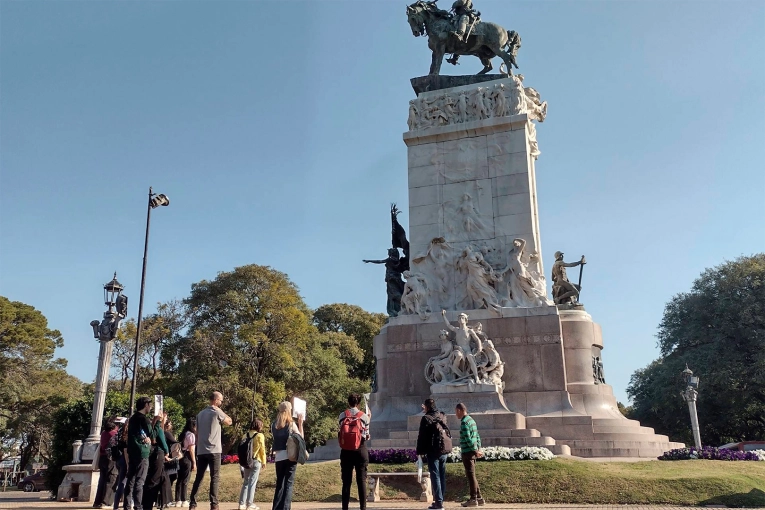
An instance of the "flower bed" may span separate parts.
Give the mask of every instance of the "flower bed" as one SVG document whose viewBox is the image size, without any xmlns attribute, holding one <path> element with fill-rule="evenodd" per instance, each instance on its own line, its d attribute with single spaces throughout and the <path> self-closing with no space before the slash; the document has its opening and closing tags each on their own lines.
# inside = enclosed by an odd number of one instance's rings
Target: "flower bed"
<svg viewBox="0 0 765 510">
<path fill-rule="evenodd" d="M 369 455 L 370 463 L 389 464 L 400 464 L 416 462 L 417 458 L 416 450 L 412 449 L 369 449 Z"/>
<path fill-rule="evenodd" d="M 542 447 L 524 447 L 512 448 L 499 446 L 497 447 L 485 447 L 482 449 L 484 456 L 475 460 L 480 461 L 502 461 L 525 460 L 551 460 L 556 457 L 549 449 Z M 447 462 L 461 462 L 462 458 L 459 447 L 455 447 L 447 458 Z"/>
<path fill-rule="evenodd" d="M 221 460 L 221 464 L 237 464 L 239 463 L 239 459 L 238 455 L 224 455 Z"/>
<path fill-rule="evenodd" d="M 676 449 L 671 450 L 658 457 L 658 460 L 692 460 L 696 459 L 715 460 L 738 461 L 765 461 L 765 450 L 743 451 L 724 449 L 707 446 L 699 450 L 695 447 Z"/>
</svg>

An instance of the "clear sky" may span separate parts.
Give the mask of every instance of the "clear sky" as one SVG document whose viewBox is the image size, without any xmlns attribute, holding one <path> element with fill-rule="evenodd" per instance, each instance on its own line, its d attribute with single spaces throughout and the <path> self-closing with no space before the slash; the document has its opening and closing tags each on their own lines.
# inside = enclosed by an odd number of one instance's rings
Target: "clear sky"
<svg viewBox="0 0 765 510">
<path fill-rule="evenodd" d="M 151 314 L 157 302 L 187 296 L 191 284 L 247 263 L 265 264 L 289 274 L 311 307 L 334 302 L 354 303 L 372 311 L 385 311 L 384 268 L 360 263 L 362 258 L 383 258 L 390 241 L 389 203 L 396 202 L 407 211 L 406 121 L 408 100 L 414 97 L 408 78 L 427 74 L 430 58 L 425 39 L 413 37 L 405 19 L 405 1 L 238 1 L 124 2 L 1 0 L 0 15 L 0 294 L 38 307 L 66 339 L 59 355 L 68 359 L 70 373 L 90 382 L 95 375 L 98 347 L 88 323 L 102 315 L 102 287 L 116 269 L 130 299 L 130 316 L 137 314 L 148 186 L 171 197 L 171 206 L 153 211 L 145 311 Z M 555 249 L 565 251 L 569 260 L 587 255 L 581 300 L 603 328 L 605 375 L 621 401 L 631 373 L 657 357 L 655 333 L 666 301 L 686 289 L 704 268 L 765 249 L 765 1 L 545 1 L 473 0 L 484 18 L 520 32 L 519 70 L 550 104 L 547 120 L 537 128 L 541 154 L 536 166 L 544 266 L 549 273 Z M 476 58 L 464 57 L 458 69 L 444 63 L 445 74 L 473 74 L 482 68 Z"/>
</svg>

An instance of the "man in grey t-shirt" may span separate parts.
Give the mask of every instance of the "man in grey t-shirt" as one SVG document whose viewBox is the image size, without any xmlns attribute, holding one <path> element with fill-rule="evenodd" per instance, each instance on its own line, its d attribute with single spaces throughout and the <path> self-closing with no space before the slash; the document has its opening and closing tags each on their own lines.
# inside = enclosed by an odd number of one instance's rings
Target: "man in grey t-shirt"
<svg viewBox="0 0 765 510">
<path fill-rule="evenodd" d="M 196 443 L 197 465 L 198 470 L 193 484 L 190 499 L 190 508 L 196 508 L 196 495 L 206 470 L 209 466 L 211 477 L 209 498 L 212 510 L 218 510 L 218 494 L 222 448 L 221 435 L 221 425 L 231 425 L 233 420 L 219 408 L 223 401 L 223 395 L 215 390 L 210 396 L 210 405 L 201 411 L 197 416 L 197 438 Z"/>
</svg>

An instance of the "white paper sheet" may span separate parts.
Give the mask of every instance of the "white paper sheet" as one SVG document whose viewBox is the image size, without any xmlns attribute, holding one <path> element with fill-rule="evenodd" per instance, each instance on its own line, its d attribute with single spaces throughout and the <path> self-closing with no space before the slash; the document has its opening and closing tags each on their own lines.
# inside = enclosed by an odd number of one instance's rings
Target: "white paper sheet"
<svg viewBox="0 0 765 510">
<path fill-rule="evenodd" d="M 307 402 L 304 400 L 297 397 L 293 397 L 293 418 L 297 418 L 298 414 L 302 414 L 305 422 L 307 407 Z"/>
</svg>

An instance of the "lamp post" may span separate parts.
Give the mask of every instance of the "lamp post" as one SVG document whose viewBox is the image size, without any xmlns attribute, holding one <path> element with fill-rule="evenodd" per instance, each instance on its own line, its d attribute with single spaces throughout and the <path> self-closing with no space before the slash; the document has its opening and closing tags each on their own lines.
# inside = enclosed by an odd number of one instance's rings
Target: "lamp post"
<svg viewBox="0 0 765 510">
<path fill-rule="evenodd" d="M 170 202 L 168 197 L 163 194 L 154 194 L 150 186 L 149 190 L 147 210 L 147 218 L 145 236 L 145 243 L 144 250 L 138 314 L 133 366 L 133 370 L 131 386 L 131 392 L 128 415 L 132 413 L 134 408 L 137 377 L 138 362 L 140 339 L 142 328 L 142 311 L 143 305 L 145 284 L 147 261 L 147 255 L 150 225 L 150 218 L 152 209 L 162 206 L 168 206 Z"/>
<path fill-rule="evenodd" d="M 127 305 L 128 299 L 122 292 L 124 288 L 117 279 L 116 271 L 112 280 L 104 285 L 104 303 L 107 308 L 103 315 L 102 321 L 94 320 L 89 323 L 93 329 L 94 338 L 99 339 L 100 345 L 98 367 L 95 382 L 94 399 L 91 420 L 90 433 L 83 443 L 81 461 L 92 460 L 99 442 L 109 376 L 109 370 L 113 343 L 121 322 L 127 316 Z"/>
<path fill-rule="evenodd" d="M 696 406 L 696 402 L 698 394 L 699 381 L 699 377 L 693 376 L 693 372 L 686 366 L 682 373 L 686 386 L 685 390 L 680 394 L 688 404 L 695 445 L 698 450 L 702 448 L 700 436 L 700 431 Z"/>
</svg>

